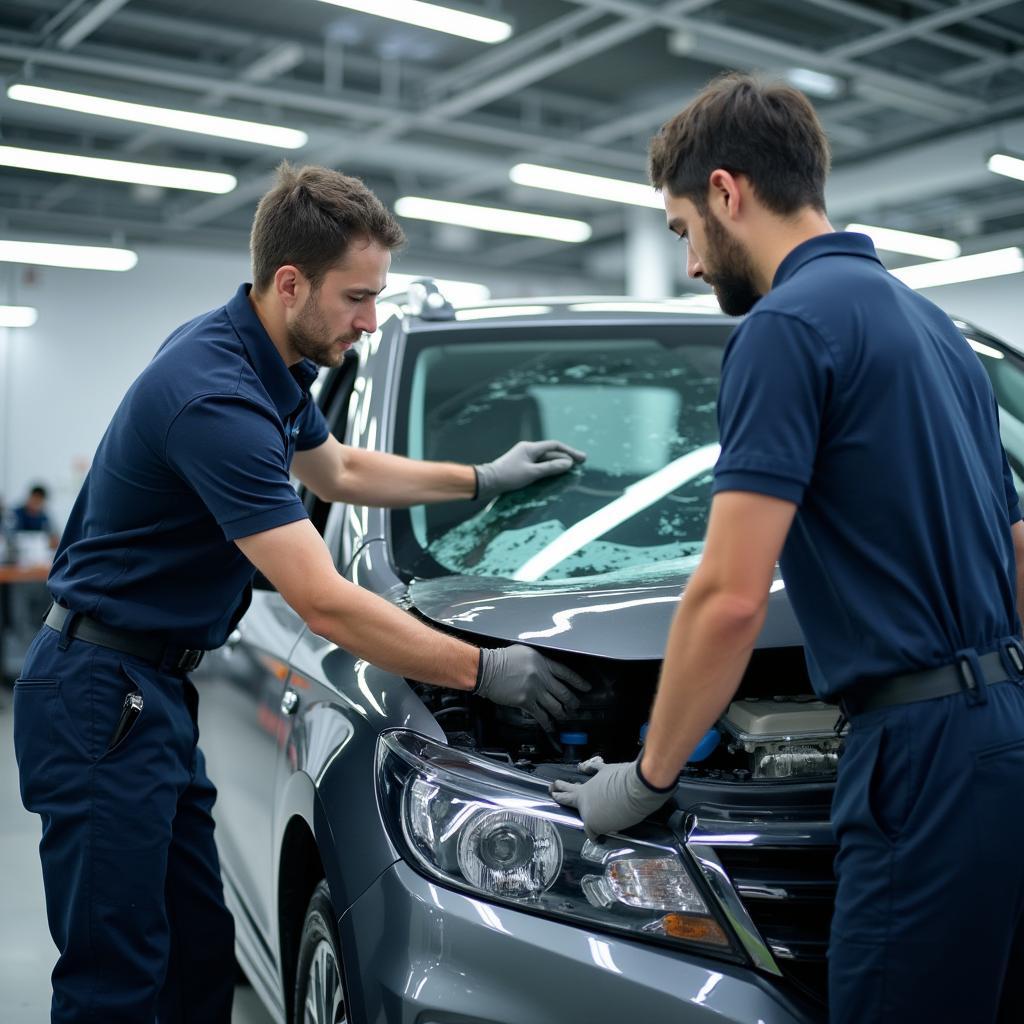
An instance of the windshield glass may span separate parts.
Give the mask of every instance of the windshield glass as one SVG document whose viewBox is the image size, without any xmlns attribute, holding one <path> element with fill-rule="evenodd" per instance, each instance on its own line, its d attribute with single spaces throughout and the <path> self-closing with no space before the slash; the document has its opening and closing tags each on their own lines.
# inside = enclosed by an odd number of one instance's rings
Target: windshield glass
<svg viewBox="0 0 1024 1024">
<path fill-rule="evenodd" d="M 519 440 L 557 439 L 587 452 L 587 462 L 568 473 L 485 503 L 461 502 L 427 506 L 393 513 L 395 549 L 400 567 L 411 575 L 467 574 L 497 576 L 531 582 L 599 575 L 674 563 L 678 568 L 699 558 L 707 521 L 713 467 L 718 457 L 716 405 L 722 351 L 731 326 L 705 323 L 556 329 L 466 331 L 411 336 L 405 363 L 395 448 L 414 458 L 476 464 L 496 458 Z"/>
</svg>

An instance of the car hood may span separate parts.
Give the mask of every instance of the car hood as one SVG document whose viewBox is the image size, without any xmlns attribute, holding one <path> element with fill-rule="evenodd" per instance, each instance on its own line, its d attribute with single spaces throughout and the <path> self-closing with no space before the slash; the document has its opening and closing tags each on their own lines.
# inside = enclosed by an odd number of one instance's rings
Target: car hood
<svg viewBox="0 0 1024 1024">
<path fill-rule="evenodd" d="M 456 575 L 412 581 L 408 595 L 412 605 L 429 620 L 482 638 L 524 643 L 557 651 L 582 653 L 620 660 L 658 660 L 663 657 L 672 618 L 694 566 L 682 571 L 662 565 L 576 579 L 528 583 L 494 577 Z M 800 645 L 803 641 L 780 577 L 776 577 L 769 600 L 767 617 L 756 645 L 761 648 Z"/>
</svg>

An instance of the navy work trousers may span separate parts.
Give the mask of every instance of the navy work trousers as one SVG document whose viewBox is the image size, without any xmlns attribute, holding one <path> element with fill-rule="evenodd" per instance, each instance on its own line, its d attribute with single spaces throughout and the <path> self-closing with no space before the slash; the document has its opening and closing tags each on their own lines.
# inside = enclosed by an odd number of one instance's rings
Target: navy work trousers
<svg viewBox="0 0 1024 1024">
<path fill-rule="evenodd" d="M 871 711 L 855 716 L 840 765 L 832 818 L 839 845 L 836 865 L 838 888 L 829 952 L 830 1024 L 908 1024 L 915 1021 L 1014 1024 L 1024 1021 L 1024 687 L 1009 681 L 982 688 L 980 704 L 962 694 Z"/>
<path fill-rule="evenodd" d="M 52 1024 L 229 1024 L 234 982 L 234 925 L 224 901 L 211 812 L 217 792 L 206 777 L 196 723 L 198 694 L 185 676 L 161 671 L 144 661 L 79 640 L 62 641 L 57 632 L 45 626 L 34 640 L 14 692 L 14 735 L 23 804 L 42 818 L 41 856 L 49 929 L 60 954 L 53 972 Z M 141 693 L 144 706 L 131 731 L 111 750 L 109 742 L 128 693 Z"/>
</svg>

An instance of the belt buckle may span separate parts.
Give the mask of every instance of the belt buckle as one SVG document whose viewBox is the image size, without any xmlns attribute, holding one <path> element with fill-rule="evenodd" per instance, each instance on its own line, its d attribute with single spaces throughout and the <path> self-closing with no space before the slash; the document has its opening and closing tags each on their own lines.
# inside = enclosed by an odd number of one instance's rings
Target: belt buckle
<svg viewBox="0 0 1024 1024">
<path fill-rule="evenodd" d="M 179 671 L 187 673 L 195 670 L 202 661 L 205 651 L 201 649 L 185 649 L 178 659 L 175 668 Z"/>
</svg>

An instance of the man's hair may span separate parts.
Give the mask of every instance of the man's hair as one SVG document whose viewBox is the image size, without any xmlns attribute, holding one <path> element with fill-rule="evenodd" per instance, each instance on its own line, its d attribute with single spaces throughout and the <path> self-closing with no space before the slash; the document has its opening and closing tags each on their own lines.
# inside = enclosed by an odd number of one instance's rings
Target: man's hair
<svg viewBox="0 0 1024 1024">
<path fill-rule="evenodd" d="M 664 125 L 651 142 L 649 154 L 649 178 L 655 188 L 692 201 L 702 215 L 706 214 L 710 174 L 718 168 L 747 177 L 760 201 L 772 212 L 786 217 L 807 206 L 825 212 L 824 184 L 830 165 L 830 146 L 810 101 L 800 92 L 784 84 L 758 81 L 753 76 L 729 73 L 712 80 L 678 115 Z"/>
<path fill-rule="evenodd" d="M 389 250 L 399 249 L 405 242 L 404 232 L 390 211 L 360 180 L 317 165 L 295 168 L 284 161 L 277 170 L 277 184 L 259 201 L 252 226 L 250 242 L 254 290 L 262 293 L 272 282 L 280 266 L 294 265 L 308 278 L 315 291 L 327 272 L 342 262 L 351 244 L 355 242 L 374 242 Z"/>
<path fill-rule="evenodd" d="M 42 484 L 37 484 L 32 486 L 29 492 L 30 496 L 38 496 L 45 499 L 49 496 L 47 490 Z"/>
</svg>

